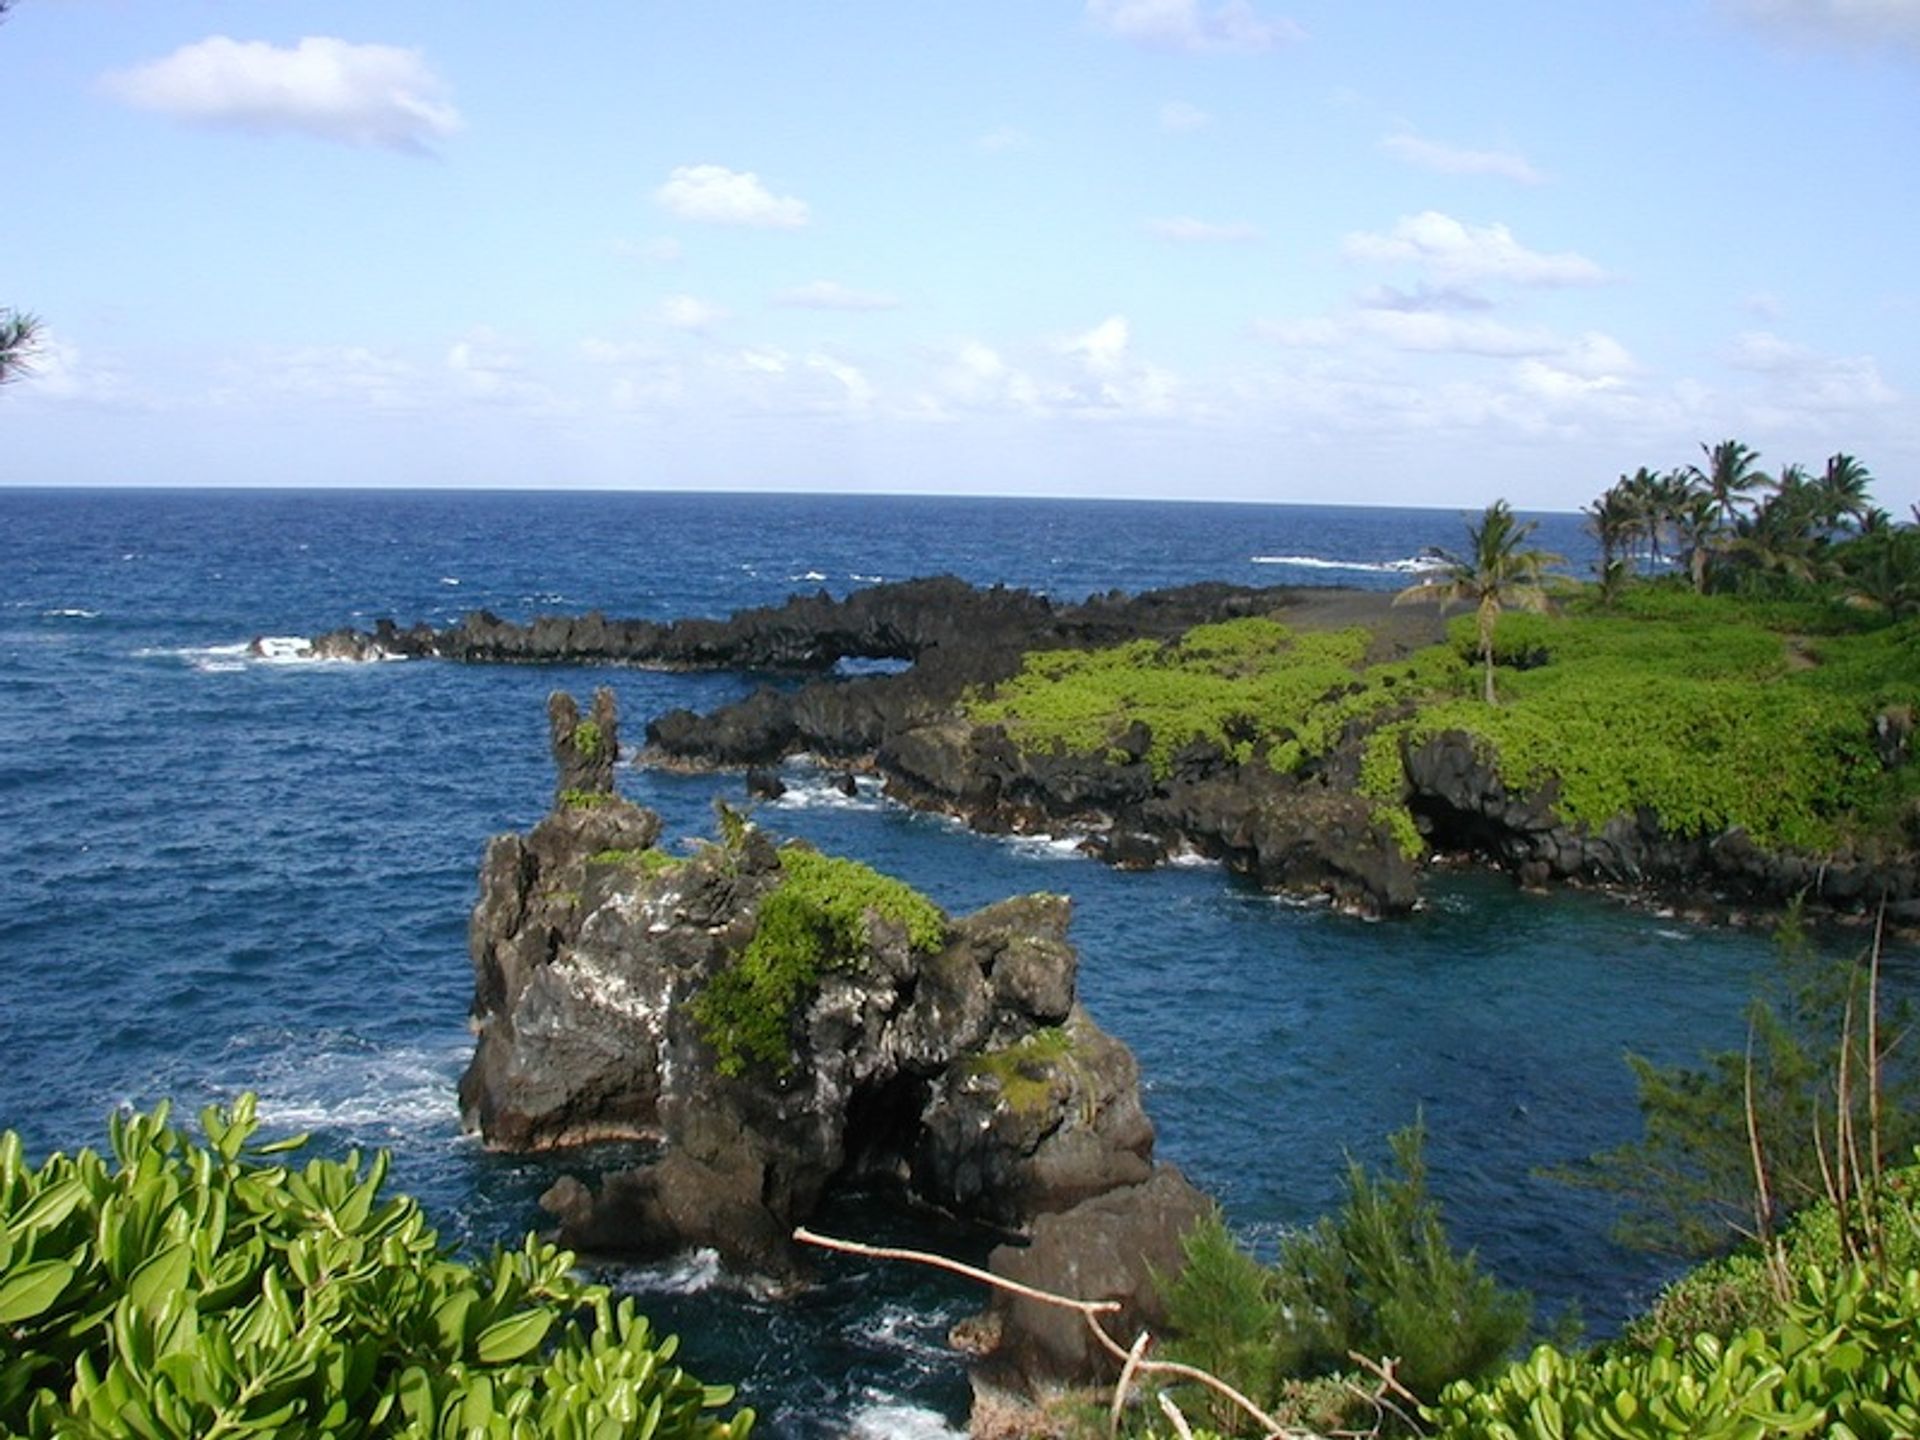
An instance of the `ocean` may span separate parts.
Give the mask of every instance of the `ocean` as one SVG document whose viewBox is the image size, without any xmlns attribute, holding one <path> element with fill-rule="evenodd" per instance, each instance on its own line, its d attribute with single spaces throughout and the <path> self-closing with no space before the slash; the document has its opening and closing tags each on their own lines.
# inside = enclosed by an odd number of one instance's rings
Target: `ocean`
<svg viewBox="0 0 1920 1440">
<path fill-rule="evenodd" d="M 552 793 L 543 704 L 550 689 L 614 688 L 630 743 L 656 712 L 741 697 L 763 677 L 585 669 L 275 662 L 249 658 L 248 642 L 394 618 L 444 623 L 476 607 L 519 620 L 545 610 L 673 619 L 944 571 L 1068 599 L 1201 580 L 1399 587 L 1424 547 L 1465 543 L 1460 511 L 1025 500 L 670 494 L 0 490 L 0 947 L 0 1126 L 20 1131 L 32 1155 L 103 1142 L 106 1113 L 171 1097 L 184 1112 L 252 1089 L 273 1130 L 310 1130 L 327 1149 L 386 1147 L 450 1243 L 477 1249 L 543 1224 L 535 1199 L 557 1174 L 619 1163 L 619 1151 L 534 1159 L 490 1155 L 460 1131 L 453 1087 L 470 1051 L 465 924 L 486 837 L 536 822 Z M 1078 855 L 1072 836 L 991 839 L 898 807 L 867 787 L 847 798 L 799 762 L 759 822 L 905 877 L 955 913 L 1037 888 L 1073 896 L 1083 1001 L 1138 1054 L 1161 1154 L 1220 1200 L 1238 1232 L 1261 1250 L 1338 1202 L 1345 1156 L 1382 1161 L 1388 1132 L 1425 1117 L 1431 1171 L 1454 1235 L 1549 1314 L 1573 1303 L 1600 1333 L 1649 1297 L 1669 1271 L 1609 1241 L 1609 1203 L 1538 1173 L 1637 1133 L 1628 1049 L 1671 1063 L 1742 1040 L 1741 1006 L 1770 961 L 1766 936 L 1702 926 L 1591 894 L 1527 895 L 1485 873 L 1436 876 L 1421 914 L 1377 925 L 1260 894 L 1207 865 L 1120 874 Z M 769 1437 L 947 1437 L 965 1423 L 966 1378 L 943 1335 L 980 1300 L 959 1282 L 865 1262 L 833 1263 L 808 1293 L 779 1299 L 695 1253 L 658 1267 L 594 1266 L 682 1337 L 682 1357 L 705 1380 L 738 1382 Z M 713 796 L 743 801 L 740 776 L 685 777 L 622 768 L 623 791 L 663 814 L 671 837 L 711 833 Z M 982 1237 L 854 1201 L 818 1227 L 981 1253 Z M 1537 542 L 1590 565 L 1577 516 L 1542 516 Z"/>
</svg>

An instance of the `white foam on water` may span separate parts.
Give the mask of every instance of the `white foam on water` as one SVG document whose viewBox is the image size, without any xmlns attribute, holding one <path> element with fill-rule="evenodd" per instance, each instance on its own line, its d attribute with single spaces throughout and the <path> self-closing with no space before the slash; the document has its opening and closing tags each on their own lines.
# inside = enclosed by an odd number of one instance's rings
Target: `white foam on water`
<svg viewBox="0 0 1920 1440">
<path fill-rule="evenodd" d="M 1655 934 L 1661 938 L 1674 941 L 1686 941 L 1695 938 L 1690 932 L 1671 928 L 1657 928 Z"/>
<path fill-rule="evenodd" d="M 456 577 L 446 576 L 441 576 L 439 582 L 442 586 L 457 587 L 462 583 L 460 579 Z"/>
<path fill-rule="evenodd" d="M 1018 853 L 1031 858 L 1054 860 L 1088 858 L 1082 848 L 1090 838 L 1087 834 L 1074 833 L 1063 835 L 1041 834 L 1011 835 L 995 837 Z"/>
<path fill-rule="evenodd" d="M 1169 853 L 1166 862 L 1169 867 L 1198 869 L 1220 867 L 1224 862 L 1205 855 L 1196 850 L 1184 847 Z"/>
<path fill-rule="evenodd" d="M 803 573 L 789 576 L 789 582 L 810 582 L 815 583 L 827 581 L 828 576 L 816 570 L 809 570 Z"/>
<path fill-rule="evenodd" d="M 703 1247 L 683 1253 L 664 1263 L 628 1272 L 621 1278 L 621 1291 L 639 1294 L 692 1295 L 710 1290 L 723 1280 L 724 1273 L 717 1250 Z"/>
<path fill-rule="evenodd" d="M 260 1097 L 261 1116 L 276 1128 L 344 1131 L 358 1142 L 392 1144 L 396 1139 L 448 1133 L 458 1128 L 457 1080 L 470 1056 L 470 1043 L 463 1039 L 450 1045 L 379 1049 L 345 1033 L 313 1037 L 289 1036 L 262 1072 L 236 1077 L 236 1088 L 254 1090 Z"/>
<path fill-rule="evenodd" d="M 884 576 L 876 574 L 863 574 L 856 572 L 850 572 L 849 578 L 855 581 L 866 583 L 884 583 Z"/>
<path fill-rule="evenodd" d="M 1258 555 L 1250 557 L 1251 563 L 1265 565 L 1281 565 L 1307 569 L 1345 571 L 1368 573 L 1396 573 L 1417 574 L 1445 568 L 1446 562 L 1427 556 L 1419 556 L 1380 562 L 1367 562 L 1332 560 L 1314 556 L 1294 555 Z"/>
<path fill-rule="evenodd" d="M 855 777 L 856 793 L 850 796 L 844 793 L 825 775 L 815 770 L 797 773 L 783 773 L 781 779 L 787 788 L 781 796 L 768 803 L 776 809 L 798 810 L 821 809 L 852 810 L 872 810 L 882 808 L 884 802 L 879 793 L 879 782 L 871 777 Z"/>
<path fill-rule="evenodd" d="M 856 1326 L 857 1336 L 867 1344 L 914 1359 L 924 1366 L 939 1367 L 952 1361 L 954 1353 L 944 1339 L 951 1322 L 943 1317 L 891 1302 Z"/>
<path fill-rule="evenodd" d="M 851 1414 L 845 1440 L 966 1440 L 967 1431 L 954 1428 L 939 1412 L 867 1390 L 866 1402 Z"/>
<path fill-rule="evenodd" d="M 60 618 L 91 619 L 100 618 L 101 612 L 84 608 L 72 607 L 65 607 L 45 610 L 41 612 L 43 618 L 56 619 Z"/>
</svg>

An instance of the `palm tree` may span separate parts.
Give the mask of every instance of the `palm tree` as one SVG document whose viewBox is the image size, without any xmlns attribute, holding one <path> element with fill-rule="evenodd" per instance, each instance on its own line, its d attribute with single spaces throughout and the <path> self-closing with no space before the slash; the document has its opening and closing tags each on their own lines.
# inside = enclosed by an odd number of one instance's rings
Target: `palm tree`
<svg viewBox="0 0 1920 1440">
<path fill-rule="evenodd" d="M 1710 461 L 1705 471 L 1696 466 L 1688 467 L 1687 475 L 1712 498 L 1716 515 L 1723 525 L 1730 526 L 1742 508 L 1752 503 L 1749 492 L 1768 482 L 1757 467 L 1759 453 L 1740 441 L 1729 439 L 1711 447 L 1700 446 Z"/>
<path fill-rule="evenodd" d="M 1439 547 L 1430 547 L 1429 554 L 1444 563 L 1445 569 L 1398 593 L 1393 604 L 1434 600 L 1445 606 L 1458 602 L 1476 605 L 1479 653 L 1484 666 L 1484 698 L 1489 705 L 1497 704 L 1494 682 L 1494 628 L 1502 608 L 1510 606 L 1542 614 L 1551 607 L 1544 573 L 1547 566 L 1564 562 L 1559 554 L 1522 546 L 1538 522 L 1520 522 L 1505 500 L 1497 500 L 1488 506 L 1479 523 L 1468 525 L 1469 548 L 1464 556 L 1457 556 Z"/>
<path fill-rule="evenodd" d="M 38 349 L 41 336 L 41 322 L 35 315 L 0 307 L 0 385 L 31 372 L 32 361 Z"/>
<path fill-rule="evenodd" d="M 1683 504 L 1677 507 L 1672 518 L 1681 553 L 1687 563 L 1691 582 L 1696 593 L 1702 594 L 1706 591 L 1710 562 L 1723 545 L 1716 523 L 1717 510 L 1712 498 L 1704 490 L 1690 489 Z"/>
<path fill-rule="evenodd" d="M 1872 476 L 1867 467 L 1856 458 L 1844 453 L 1837 453 L 1828 459 L 1824 473 L 1816 483 L 1832 521 L 1836 525 L 1849 518 L 1862 522 L 1872 507 L 1869 491 Z"/>
<path fill-rule="evenodd" d="M 1586 527 L 1601 546 L 1600 579 L 1603 597 L 1610 602 L 1619 585 L 1633 541 L 1641 532 L 1640 510 L 1630 488 L 1631 483 L 1624 474 L 1619 482 L 1582 511 L 1587 518 Z"/>
</svg>

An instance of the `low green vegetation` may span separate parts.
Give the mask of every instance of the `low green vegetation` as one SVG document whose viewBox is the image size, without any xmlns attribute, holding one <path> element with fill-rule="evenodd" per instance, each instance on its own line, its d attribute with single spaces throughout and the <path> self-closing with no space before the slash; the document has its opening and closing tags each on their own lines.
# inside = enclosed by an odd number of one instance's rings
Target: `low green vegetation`
<svg viewBox="0 0 1920 1440">
<path fill-rule="evenodd" d="M 1063 1026 L 1047 1026 L 1036 1030 L 1011 1045 L 974 1057 L 967 1062 L 969 1072 L 989 1077 L 997 1084 L 1002 1101 L 1017 1114 L 1030 1114 L 1042 1109 L 1051 1095 L 1054 1080 L 1062 1064 L 1072 1064 L 1073 1038 Z"/>
<path fill-rule="evenodd" d="M 587 858 L 587 864 L 606 866 L 637 871 L 647 875 L 657 875 L 673 869 L 684 863 L 683 859 L 651 845 L 642 849 L 616 848 L 597 851 Z"/>
<path fill-rule="evenodd" d="M 592 760 L 600 754 L 604 739 L 601 726 L 591 718 L 579 722 L 572 732 L 572 742 L 579 755 Z"/>
<path fill-rule="evenodd" d="M 1341 1211 L 1283 1239 L 1277 1263 L 1267 1267 L 1240 1250 L 1218 1215 L 1201 1222 L 1184 1240 L 1186 1266 L 1168 1289 L 1169 1320 L 1175 1335 L 1168 1353 L 1221 1377 L 1264 1407 L 1282 1400 L 1291 1381 L 1351 1373 L 1351 1354 L 1398 1357 L 1397 1378 L 1414 1394 L 1430 1401 L 1457 1377 L 1482 1375 L 1500 1366 L 1528 1329 L 1532 1306 L 1525 1294 L 1500 1287 L 1469 1252 L 1456 1251 L 1447 1240 L 1439 1208 L 1426 1189 L 1423 1128 L 1417 1123 L 1391 1139 L 1397 1176 L 1377 1176 L 1350 1159 Z M 1215 1396 L 1209 1400 L 1212 1422 L 1233 1434 L 1242 1416 Z"/>
<path fill-rule="evenodd" d="M 611 803 L 616 797 L 612 792 L 591 790 L 576 788 L 570 788 L 560 792 L 559 801 L 562 807 L 576 809 L 592 809 Z"/>
<path fill-rule="evenodd" d="M 936 953 L 946 940 L 946 919 L 936 905 L 915 890 L 856 861 L 824 855 L 796 844 L 780 850 L 781 882 L 760 904 L 754 935 L 731 965 L 719 972 L 693 1002 L 693 1014 L 705 1038 L 714 1047 L 722 1074 L 739 1075 L 756 1062 L 784 1073 L 792 1067 L 792 1025 L 826 973 L 859 965 L 870 950 L 869 917 L 874 915 L 903 928 L 911 947 L 923 953 Z"/>
<path fill-rule="evenodd" d="M 1359 751 L 1359 784 L 1411 852 L 1419 837 L 1404 807 L 1403 748 L 1447 730 L 1476 736 L 1508 784 L 1523 792 L 1553 786 L 1554 806 L 1564 821 L 1595 827 L 1649 810 L 1671 834 L 1702 835 L 1742 827 L 1762 846 L 1814 852 L 1912 843 L 1905 827 L 1920 800 L 1920 766 L 1886 770 L 1872 747 L 1875 717 L 1920 705 L 1920 625 L 1817 601 L 1749 604 L 1738 597 L 1643 586 L 1609 607 L 1591 595 L 1572 598 L 1554 615 L 1502 614 L 1493 635 L 1503 703 L 1487 705 L 1477 684 L 1478 618 L 1455 619 L 1449 642 L 1388 663 L 1365 665 L 1365 631 L 1298 634 L 1268 618 L 1197 627 L 1173 645 L 1144 641 L 1099 650 L 1035 652 L 1016 677 L 967 701 L 970 720 L 1001 725 L 1026 749 L 1109 756 L 1135 721 L 1151 728 L 1147 762 L 1165 779 L 1180 748 L 1195 740 L 1217 744 L 1236 760 L 1298 774 L 1347 745 Z"/>
<path fill-rule="evenodd" d="M 304 1139 L 255 1144 L 255 1102 L 244 1096 L 230 1109 L 202 1113 L 203 1144 L 168 1126 L 166 1108 L 110 1120 L 111 1159 L 89 1149 L 29 1166 L 16 1133 L 0 1135 L 0 1434 L 30 1437 L 276 1437 L 483 1436 L 495 1440 L 741 1440 L 753 1425 L 752 1411 L 718 1419 L 732 1392 L 704 1386 L 671 1363 L 676 1342 L 655 1337 L 630 1303 L 572 1275 L 573 1256 L 533 1239 L 475 1265 L 451 1257 L 410 1197 L 382 1195 L 387 1160 L 312 1158 L 295 1168 Z"/>
</svg>

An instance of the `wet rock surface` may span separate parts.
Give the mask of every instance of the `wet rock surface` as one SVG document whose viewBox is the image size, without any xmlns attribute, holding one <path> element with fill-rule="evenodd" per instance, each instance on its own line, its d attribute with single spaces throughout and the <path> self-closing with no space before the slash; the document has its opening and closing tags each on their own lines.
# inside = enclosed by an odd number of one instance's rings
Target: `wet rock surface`
<svg viewBox="0 0 1920 1440">
<path fill-rule="evenodd" d="M 766 902 L 787 881 L 779 846 L 761 829 L 724 822 L 725 839 L 676 856 L 660 850 L 658 818 L 613 793 L 563 783 L 554 811 L 527 833 L 490 842 L 471 928 L 476 1052 L 459 1086 L 463 1120 L 497 1150 L 546 1151 L 609 1138 L 653 1142 L 654 1158 L 591 1185 L 563 1178 L 543 1198 L 565 1244 L 592 1252 L 655 1255 L 710 1245 L 734 1266 L 789 1279 L 803 1272 L 790 1236 L 839 1188 L 882 1189 L 1008 1235 L 1039 1234 L 1043 1217 L 1123 1213 L 1139 1257 L 1172 1253 L 1193 1215 L 1190 1186 L 1152 1159 L 1154 1138 L 1131 1051 L 1101 1030 L 1075 999 L 1078 957 L 1067 937 L 1071 903 L 1056 894 L 1019 896 L 947 922 L 938 946 L 916 948 L 905 926 L 869 908 L 858 953 L 834 960 L 787 1015 L 788 1063 L 724 1064 L 699 1019 L 698 999 L 754 938 Z M 577 708 L 559 696 L 552 703 L 554 755 L 564 779 L 581 780 Z M 1030 1328 L 1022 1315 L 1002 1327 L 1007 1357 L 1025 1356 Z M 618 724 L 604 691 L 591 721 L 610 740 Z M 1005 1359 L 1016 1375 L 1067 1362 Z M 1037 1261 L 1016 1245 L 1005 1263 L 1030 1267 Z"/>
</svg>

